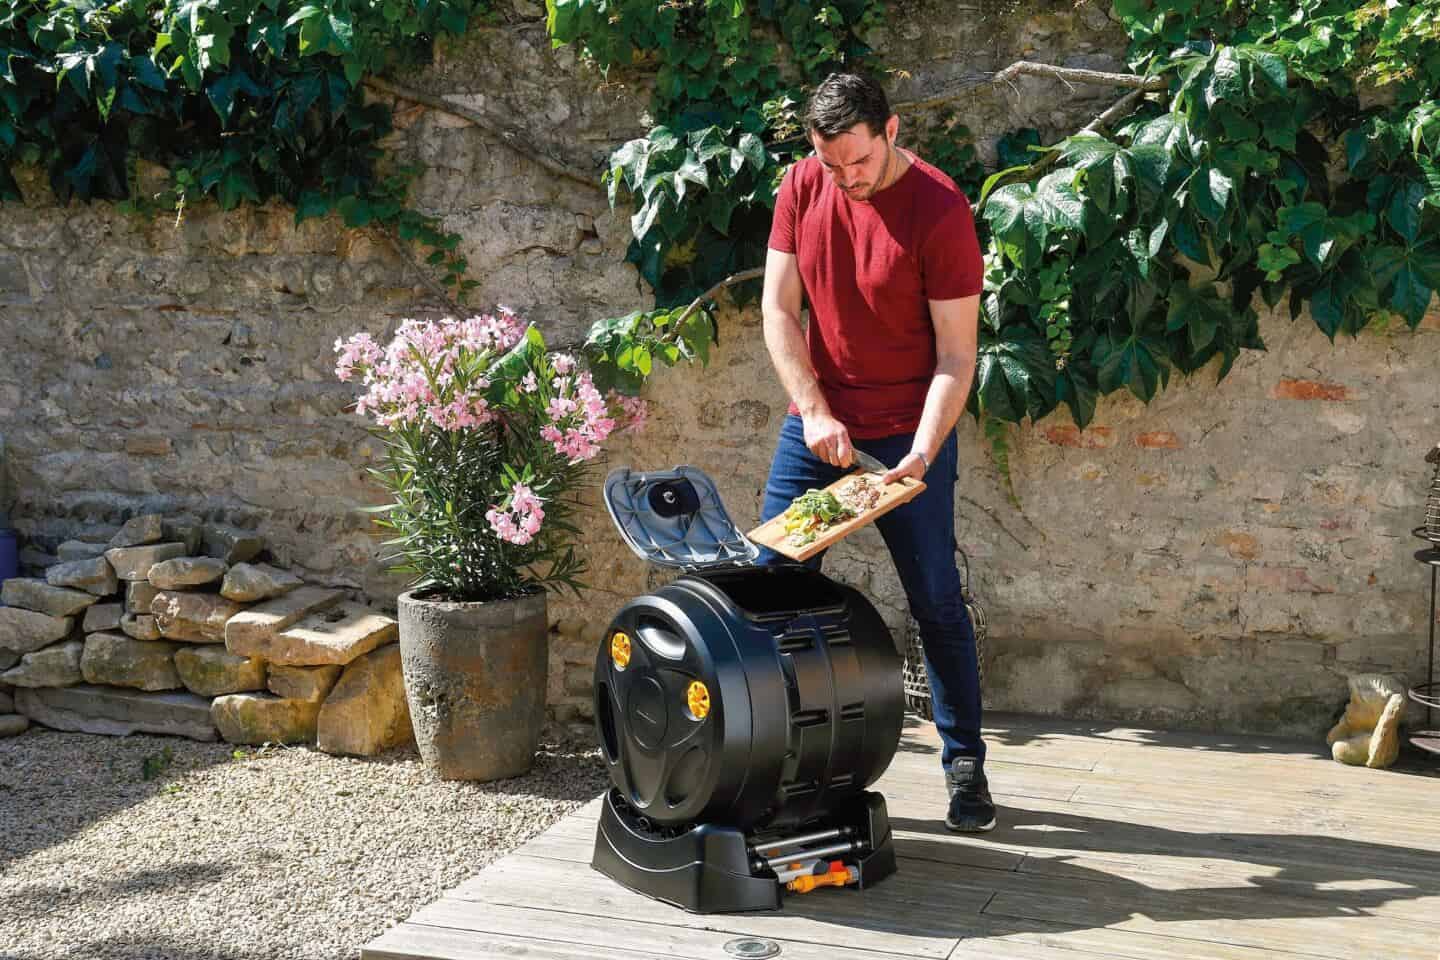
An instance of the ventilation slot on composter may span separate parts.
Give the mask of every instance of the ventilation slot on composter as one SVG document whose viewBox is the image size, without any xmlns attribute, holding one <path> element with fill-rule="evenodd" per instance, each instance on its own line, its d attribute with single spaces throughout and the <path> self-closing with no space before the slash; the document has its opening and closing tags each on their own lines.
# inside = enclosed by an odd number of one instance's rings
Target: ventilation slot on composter
<svg viewBox="0 0 1440 960">
<path fill-rule="evenodd" d="M 806 629 L 802 632 L 786 633 L 779 636 L 777 643 L 778 652 L 785 653 L 811 649 L 814 643 L 814 635 L 811 630 Z"/>
<path fill-rule="evenodd" d="M 842 722 L 863 719 L 865 715 L 865 705 L 863 701 L 844 705 L 840 710 L 839 717 Z"/>
<path fill-rule="evenodd" d="M 835 790 L 847 788 L 852 784 L 854 778 L 852 772 L 847 772 L 830 777 L 828 784 L 828 789 Z"/>
<path fill-rule="evenodd" d="M 792 715 L 792 721 L 795 727 L 802 727 L 821 726 L 829 721 L 829 711 L 824 709 L 815 709 L 797 712 Z"/>
<path fill-rule="evenodd" d="M 602 745 L 607 763 L 615 763 L 619 757 L 619 745 L 613 713 L 614 706 L 608 684 L 601 682 L 596 689 L 596 709 L 602 733 Z"/>
<path fill-rule="evenodd" d="M 818 789 L 818 782 L 813 780 L 784 784 L 781 788 L 787 800 L 815 793 Z"/>
</svg>

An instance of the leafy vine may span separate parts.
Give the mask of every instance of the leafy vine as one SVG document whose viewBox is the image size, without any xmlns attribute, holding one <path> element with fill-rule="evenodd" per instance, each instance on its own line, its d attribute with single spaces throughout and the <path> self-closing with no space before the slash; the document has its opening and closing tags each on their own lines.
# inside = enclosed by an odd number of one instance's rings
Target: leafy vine
<svg viewBox="0 0 1440 960">
<path fill-rule="evenodd" d="M 464 276 L 468 265 L 456 251 L 460 236 L 443 231 L 436 219 L 406 208 L 406 194 L 419 169 L 387 165 L 380 142 L 392 127 L 388 108 L 365 100 L 363 80 L 384 70 L 427 60 L 435 35 L 462 33 L 473 19 L 487 15 L 483 0 L 0 0 L 0 200 L 23 200 L 11 166 L 19 162 L 43 166 L 58 200 L 116 200 L 128 211 L 151 214 L 167 209 L 179 216 L 204 197 L 227 209 L 278 198 L 294 206 L 297 220 L 337 213 L 349 227 L 382 226 L 401 243 L 420 243 L 445 288 L 460 296 L 476 284 Z M 138 194 L 136 168 L 142 159 L 169 171 L 168 187 L 153 197 Z"/>
<path fill-rule="evenodd" d="M 1098 397 L 1123 389 L 1148 402 L 1176 371 L 1188 375 L 1213 362 L 1222 379 L 1244 349 L 1263 349 L 1253 299 L 1308 315 L 1331 338 L 1397 317 L 1416 327 L 1440 285 L 1440 244 L 1433 240 L 1440 200 L 1440 0 L 1374 0 L 1359 7 L 1340 0 L 1116 0 L 1113 10 L 1131 37 L 1129 75 L 1021 62 L 995 74 L 992 83 L 1022 73 L 1127 88 L 1111 108 L 1062 142 L 1042 148 L 1032 130 L 1001 141 L 998 152 L 1004 167 L 977 191 L 988 264 L 973 411 L 987 423 L 1040 418 L 1063 405 L 1082 428 L 1092 421 Z M 859 37 L 878 21 L 878 5 L 855 3 L 801 18 L 796 4 L 695 1 L 664 4 L 551 0 L 550 25 L 555 43 L 575 43 L 601 69 L 658 63 L 654 130 L 615 152 L 607 177 L 613 203 L 628 195 L 635 204 L 629 258 L 654 289 L 661 311 L 606 322 L 593 359 L 614 364 L 632 389 L 644 376 L 634 361 L 646 339 L 674 333 L 655 321 L 723 276 L 752 279 L 761 256 L 776 182 L 804 145 L 794 111 L 809 83 L 837 64 L 875 66 Z M 771 48 L 753 40 L 756 21 L 774 24 L 794 51 L 802 83 L 785 83 L 786 72 L 769 68 Z M 926 147 L 941 162 L 964 164 L 962 148 L 939 141 Z M 950 170 L 974 189 L 974 174 Z"/>
</svg>

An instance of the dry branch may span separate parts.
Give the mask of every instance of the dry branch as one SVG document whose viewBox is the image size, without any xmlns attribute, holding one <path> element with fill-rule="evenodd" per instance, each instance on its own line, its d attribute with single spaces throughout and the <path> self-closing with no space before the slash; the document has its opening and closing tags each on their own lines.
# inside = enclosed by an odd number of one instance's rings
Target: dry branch
<svg viewBox="0 0 1440 960">
<path fill-rule="evenodd" d="M 722 289 L 728 286 L 748 280 L 761 278 L 764 274 L 764 266 L 743 271 L 729 276 L 714 285 L 694 300 L 671 326 L 671 331 L 678 332 L 685 320 L 707 300 L 712 298 Z"/>
<path fill-rule="evenodd" d="M 1133 74 L 1125 74 L 1066 67 L 1028 61 L 1017 61 L 994 75 L 992 82 L 1009 82 L 1019 75 L 1028 75 L 1055 78 L 1072 82 L 1138 88 L 1144 90 L 1156 91 L 1166 89 L 1169 81 L 1162 77 L 1149 77 Z"/>
<path fill-rule="evenodd" d="M 999 71 L 992 73 L 974 73 L 961 78 L 934 95 L 921 100 L 896 103 L 894 109 L 908 111 L 937 106 L 958 98 L 968 91 L 978 87 L 1011 82 L 1021 75 L 1044 77 L 1070 82 L 1136 88 L 1143 91 L 1157 91 L 1165 89 L 1169 83 L 1165 78 L 1123 73 L 1115 73 L 1026 61 L 1017 61 Z"/>
<path fill-rule="evenodd" d="M 581 170 L 546 155 L 523 133 L 503 122 L 472 108 L 377 77 L 365 79 L 365 85 L 375 91 L 414 102 L 468 121 L 494 136 L 506 146 L 554 174 L 583 185 L 597 192 L 604 192 L 598 181 L 598 173 Z"/>
<path fill-rule="evenodd" d="M 1149 91 L 1143 87 L 1131 91 L 1123 96 L 1089 123 L 1080 129 L 1077 133 L 1098 133 L 1128 113 Z M 1058 158 L 1060 151 L 1056 149 L 1049 149 L 1039 159 L 1022 170 L 1016 172 L 1014 176 L 1005 178 L 1006 182 L 1028 181 L 1033 179 L 1049 168 Z M 983 200 L 977 207 L 977 212 L 985 206 Z"/>
<path fill-rule="evenodd" d="M 411 255 L 408 245 L 401 239 L 396 231 L 390 228 L 383 228 L 382 232 L 398 256 L 413 268 L 424 286 L 435 296 L 440 299 L 453 314 L 459 317 L 465 310 L 443 285 L 434 279 L 429 270 Z"/>
</svg>

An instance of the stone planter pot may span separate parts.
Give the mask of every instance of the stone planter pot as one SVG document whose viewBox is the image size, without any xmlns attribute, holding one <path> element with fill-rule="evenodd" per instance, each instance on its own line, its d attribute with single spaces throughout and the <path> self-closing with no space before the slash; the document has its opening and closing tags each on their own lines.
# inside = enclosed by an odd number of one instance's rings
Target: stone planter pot
<svg viewBox="0 0 1440 960">
<path fill-rule="evenodd" d="M 545 716 L 548 662 L 547 599 L 543 592 L 517 599 L 479 603 L 461 603 L 417 598 L 412 591 L 399 596 L 399 640 L 405 688 L 416 739 L 424 764 L 442 779 L 488 781 L 527 773 L 532 764 Z"/>
</svg>

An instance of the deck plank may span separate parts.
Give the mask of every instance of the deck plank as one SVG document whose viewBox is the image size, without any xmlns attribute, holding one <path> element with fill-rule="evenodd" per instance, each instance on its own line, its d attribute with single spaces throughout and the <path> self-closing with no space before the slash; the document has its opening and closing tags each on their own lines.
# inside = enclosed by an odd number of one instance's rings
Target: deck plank
<svg viewBox="0 0 1440 960">
<path fill-rule="evenodd" d="M 999 718 L 986 728 L 991 750 L 987 768 L 1002 816 L 1000 829 L 980 837 L 959 837 L 943 831 L 944 783 L 934 727 L 908 720 L 900 750 L 877 787 L 886 795 L 900 861 L 899 874 L 866 891 L 828 890 L 789 899 L 780 913 L 696 916 L 628 891 L 589 868 L 600 804 L 598 798 L 390 930 L 362 951 L 363 960 L 476 960 L 522 955 L 547 960 L 712 960 L 732 936 L 761 936 L 778 941 L 785 957 L 813 960 L 889 960 L 899 956 L 955 960 L 1325 960 L 1358 957 L 1392 960 L 1436 960 L 1440 941 L 1440 777 L 1340 767 L 1318 745 L 1279 740 L 1182 734 L 1040 718 Z"/>
</svg>

